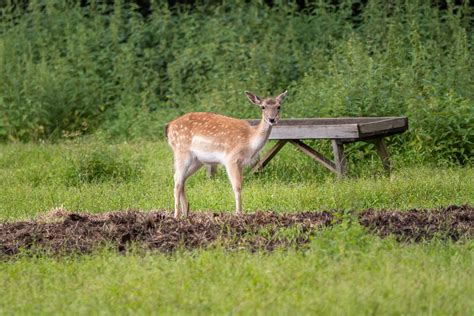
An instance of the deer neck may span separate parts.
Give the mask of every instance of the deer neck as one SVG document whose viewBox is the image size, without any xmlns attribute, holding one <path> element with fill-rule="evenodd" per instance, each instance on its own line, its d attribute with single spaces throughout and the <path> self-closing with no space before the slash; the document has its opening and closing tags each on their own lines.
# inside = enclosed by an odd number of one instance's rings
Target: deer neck
<svg viewBox="0 0 474 316">
<path fill-rule="evenodd" d="M 251 146 L 254 152 L 254 155 L 260 151 L 267 141 L 271 132 L 272 126 L 266 122 L 266 121 L 262 115 L 262 118 L 260 122 L 255 128 L 254 134 L 251 141 Z"/>
</svg>

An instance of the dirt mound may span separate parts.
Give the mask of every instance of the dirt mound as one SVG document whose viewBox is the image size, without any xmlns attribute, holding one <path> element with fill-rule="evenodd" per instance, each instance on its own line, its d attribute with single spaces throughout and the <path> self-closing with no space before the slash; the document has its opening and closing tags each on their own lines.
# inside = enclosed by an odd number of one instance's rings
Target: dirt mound
<svg viewBox="0 0 474 316">
<path fill-rule="evenodd" d="M 436 236 L 443 238 L 448 238 L 456 241 L 463 237 L 469 238 L 474 236 L 474 208 L 465 205 L 461 206 L 454 206 L 430 211 L 413 209 L 413 210 L 401 212 L 399 211 L 381 211 L 369 210 L 362 212 L 359 216 L 360 224 L 368 228 L 370 232 L 374 232 L 382 237 L 393 235 L 400 241 L 420 241 L 430 239 Z"/>
<path fill-rule="evenodd" d="M 300 246 L 306 244 L 318 229 L 336 224 L 341 220 L 340 213 L 318 212 L 308 212 L 284 214 L 271 212 L 258 212 L 241 216 L 225 213 L 192 213 L 188 219 L 175 220 L 169 212 L 142 212 L 136 211 L 112 212 L 96 215 L 80 213 L 70 213 L 60 209 L 55 209 L 35 220 L 0 224 L 0 256 L 9 256 L 17 254 L 22 250 L 44 249 L 54 253 L 86 253 L 102 246 L 112 246 L 123 252 L 132 244 L 140 247 L 168 252 L 181 248 L 190 249 L 202 248 L 219 245 L 232 249 L 241 248 L 253 250 L 260 249 L 271 250 L 280 247 Z M 422 210 L 413 210 L 405 212 L 367 210 L 356 216 L 360 224 L 382 237 L 393 234 L 400 240 L 418 241 L 436 236 L 442 236 L 457 240 L 462 237 L 474 237 L 474 209 L 467 206 L 451 206 L 444 209 L 430 211 Z"/>
<path fill-rule="evenodd" d="M 23 249 L 42 248 L 55 252 L 89 252 L 95 248 L 105 245 L 116 246 L 119 251 L 124 251 L 131 243 L 151 249 L 156 249 L 167 252 L 183 247 L 189 249 L 208 247 L 214 244 L 220 244 L 230 248 L 273 249 L 280 246 L 299 245 L 307 242 L 311 232 L 321 227 L 330 225 L 333 217 L 328 213 L 310 213 L 278 214 L 271 212 L 259 212 L 242 216 L 223 213 L 192 213 L 186 220 L 175 220 L 169 212 L 140 212 L 136 211 L 114 212 L 96 215 L 60 212 L 56 211 L 50 216 L 42 216 L 41 220 L 0 224 L 0 254 L 13 255 Z"/>
</svg>

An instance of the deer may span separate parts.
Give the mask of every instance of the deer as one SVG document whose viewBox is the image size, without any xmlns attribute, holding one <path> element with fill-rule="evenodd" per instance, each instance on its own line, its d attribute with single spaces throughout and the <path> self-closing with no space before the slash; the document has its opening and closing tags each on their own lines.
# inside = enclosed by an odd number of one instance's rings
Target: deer
<svg viewBox="0 0 474 316">
<path fill-rule="evenodd" d="M 280 108 L 287 94 L 287 90 L 275 97 L 261 98 L 249 91 L 244 92 L 250 102 L 261 109 L 261 119 L 258 125 L 253 126 L 245 120 L 230 117 L 214 113 L 200 112 L 191 112 L 183 115 L 168 123 L 165 127 L 165 135 L 173 153 L 174 163 L 174 218 L 188 217 L 189 203 L 185 194 L 185 181 L 204 165 L 224 165 L 235 196 L 235 211 L 237 215 L 242 215 L 241 193 L 243 178 L 243 168 L 255 161 L 260 151 L 267 142 L 273 126 L 277 124 L 280 118 Z"/>
</svg>

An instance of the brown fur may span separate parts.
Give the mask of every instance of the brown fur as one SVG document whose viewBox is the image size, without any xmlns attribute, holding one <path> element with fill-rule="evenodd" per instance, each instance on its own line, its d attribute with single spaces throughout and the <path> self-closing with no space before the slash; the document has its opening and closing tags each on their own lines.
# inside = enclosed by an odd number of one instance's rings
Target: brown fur
<svg viewBox="0 0 474 316">
<path fill-rule="evenodd" d="M 250 135 L 254 132 L 255 128 L 246 121 L 212 113 L 197 112 L 193 112 L 184 115 L 176 119 L 168 124 L 168 139 L 169 143 L 172 147 L 181 150 L 188 150 L 193 136 L 213 137 L 213 144 L 217 147 L 223 147 L 227 151 L 239 145 L 239 143 L 248 142 Z M 232 135 L 239 135 L 233 138 Z"/>
</svg>

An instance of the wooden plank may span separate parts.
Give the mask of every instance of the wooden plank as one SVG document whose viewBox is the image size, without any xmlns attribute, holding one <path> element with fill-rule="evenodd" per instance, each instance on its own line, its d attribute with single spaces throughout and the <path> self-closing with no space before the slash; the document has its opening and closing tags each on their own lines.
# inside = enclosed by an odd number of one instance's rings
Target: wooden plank
<svg viewBox="0 0 474 316">
<path fill-rule="evenodd" d="M 383 166 L 387 174 L 390 175 L 391 169 L 389 154 L 383 138 L 379 138 L 374 140 L 377 152 L 382 161 Z"/>
<path fill-rule="evenodd" d="M 269 162 L 281 149 L 287 142 L 286 140 L 279 140 L 265 155 L 262 160 L 256 163 L 254 167 L 252 168 L 252 172 L 256 172 L 262 170 Z"/>
<path fill-rule="evenodd" d="M 393 130 L 393 129 L 408 128 L 408 119 L 405 117 L 400 117 L 398 118 L 388 118 L 381 120 L 370 122 L 358 124 L 359 128 L 360 136 L 364 136 L 366 134 L 377 132 Z"/>
<path fill-rule="evenodd" d="M 300 150 L 304 153 L 318 162 L 328 169 L 333 172 L 337 172 L 335 164 L 331 161 L 322 155 L 306 144 L 302 142 L 299 140 L 293 139 L 295 140 L 290 140 L 290 143 L 297 147 Z"/>
<path fill-rule="evenodd" d="M 277 140 L 282 139 L 341 139 L 347 142 L 365 138 L 365 139 L 377 137 L 379 135 L 386 135 L 404 132 L 408 127 L 408 119 L 405 117 L 357 117 L 355 118 L 329 118 L 307 119 L 287 119 L 281 120 L 277 125 L 273 127 L 269 139 Z M 252 124 L 258 124 L 259 120 L 247 120 Z"/>
<path fill-rule="evenodd" d="M 333 139 L 334 140 L 331 140 L 332 144 L 335 163 L 336 174 L 337 173 L 339 177 L 341 177 L 345 176 L 346 172 L 346 159 L 344 153 L 343 145 L 342 143 L 338 141 Z"/>
<path fill-rule="evenodd" d="M 282 126 L 305 125 L 335 125 L 352 124 L 367 123 L 382 120 L 387 118 L 385 117 L 340 117 L 338 118 L 307 118 L 285 119 L 281 119 L 277 126 Z M 261 121 L 258 119 L 248 119 L 247 121 L 252 125 L 256 125 Z"/>
<path fill-rule="evenodd" d="M 393 135 L 402 133 L 406 131 L 406 128 L 402 127 L 403 128 L 397 128 L 389 130 L 383 131 L 374 132 L 370 133 L 366 133 L 356 138 L 343 138 L 337 140 L 343 143 L 350 143 L 360 141 L 372 141 L 377 138 L 386 137 Z"/>
<path fill-rule="evenodd" d="M 306 125 L 284 126 L 277 125 L 273 127 L 269 137 L 269 139 L 324 139 L 347 138 L 359 138 L 358 124 L 344 124 L 342 125 Z"/>
</svg>

